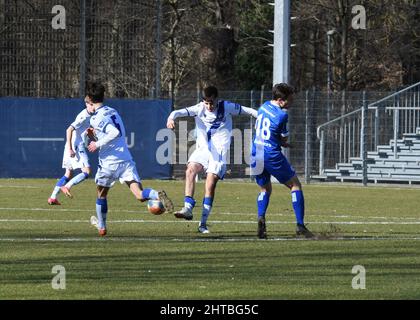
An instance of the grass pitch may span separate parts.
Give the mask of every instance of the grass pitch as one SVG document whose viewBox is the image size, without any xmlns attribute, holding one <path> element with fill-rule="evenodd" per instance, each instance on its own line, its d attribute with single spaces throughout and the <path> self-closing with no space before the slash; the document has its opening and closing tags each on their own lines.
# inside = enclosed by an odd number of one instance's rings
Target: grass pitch
<svg viewBox="0 0 420 320">
<path fill-rule="evenodd" d="M 210 235 L 200 235 L 197 231 L 202 206 L 196 206 L 194 221 L 181 221 L 169 214 L 155 216 L 147 212 L 146 205 L 137 202 L 125 186 L 115 185 L 109 194 L 108 236 L 100 239 L 89 223 L 90 216 L 95 214 L 95 186 L 91 180 L 73 188 L 74 200 L 60 195 L 61 206 L 48 206 L 47 200 L 56 181 L 51 179 L 2 179 L 0 183 L 0 299 L 279 299 L 420 299 L 420 211 L 419 204 L 420 188 L 360 187 L 345 185 L 304 185 L 307 226 L 319 236 L 319 240 L 302 240 L 295 237 L 295 220 L 288 190 L 281 185 L 275 185 L 267 216 L 268 240 L 258 240 L 256 236 L 256 200 L 258 189 L 255 184 L 224 181 L 219 184 L 213 209 L 209 221 Z M 183 204 L 183 181 L 144 181 L 143 185 L 157 189 L 165 189 L 178 208 Z M 352 289 L 352 267 L 360 264 L 366 269 L 366 289 Z M 64 266 L 66 273 L 66 289 L 54 290 L 51 283 L 55 275 L 51 269 L 56 265 Z M 204 185 L 198 182 L 196 200 L 201 203 Z"/>
</svg>

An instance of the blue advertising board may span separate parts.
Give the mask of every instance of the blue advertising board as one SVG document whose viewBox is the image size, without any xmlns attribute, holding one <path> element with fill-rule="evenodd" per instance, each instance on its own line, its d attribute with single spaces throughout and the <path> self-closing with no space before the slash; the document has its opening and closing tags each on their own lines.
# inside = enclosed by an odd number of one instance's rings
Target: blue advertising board
<svg viewBox="0 0 420 320">
<path fill-rule="evenodd" d="M 65 140 L 65 132 L 68 126 L 72 123 L 79 112 L 85 107 L 83 99 L 16 98 L 0 98 L 0 178 L 55 178 L 63 176 L 62 162 Z M 116 109 L 122 117 L 126 129 L 127 141 L 141 178 L 169 179 L 171 175 L 171 164 L 160 165 L 156 159 L 156 151 L 162 142 L 156 141 L 156 135 L 159 130 L 166 127 L 166 120 L 171 110 L 171 100 L 106 99 L 105 104 Z M 95 174 L 97 166 L 97 154 L 89 154 L 91 166 Z"/>
</svg>

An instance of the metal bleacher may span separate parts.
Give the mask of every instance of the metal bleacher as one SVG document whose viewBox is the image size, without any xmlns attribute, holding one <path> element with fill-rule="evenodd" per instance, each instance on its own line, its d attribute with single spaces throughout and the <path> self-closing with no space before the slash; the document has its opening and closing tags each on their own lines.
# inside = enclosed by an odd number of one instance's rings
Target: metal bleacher
<svg viewBox="0 0 420 320">
<path fill-rule="evenodd" d="M 397 140 L 397 158 L 394 157 L 394 140 L 390 140 L 389 145 L 378 145 L 376 151 L 367 152 L 367 174 L 368 180 L 375 183 L 382 182 L 399 182 L 420 183 L 420 128 L 417 128 L 416 133 L 403 134 L 403 138 Z M 363 178 L 362 158 L 352 157 L 349 163 L 337 163 L 335 169 L 324 169 L 324 176 L 326 181 L 361 181 Z"/>
<path fill-rule="evenodd" d="M 311 178 L 323 181 L 358 182 L 410 183 L 408 184 L 420 183 L 420 82 L 382 99 L 323 124 L 318 127 L 318 137 L 320 141 L 320 151 L 319 174 Z M 340 160 L 336 161 L 335 168 L 324 168 L 325 164 L 324 155 L 328 146 L 338 146 L 332 154 L 340 154 Z M 340 133 L 338 139 L 334 140 L 333 129 Z M 360 123 L 359 127 L 350 128 L 350 123 Z M 353 139 L 346 137 L 347 132 L 352 133 Z M 327 164 L 331 163 L 331 158 Z"/>
</svg>

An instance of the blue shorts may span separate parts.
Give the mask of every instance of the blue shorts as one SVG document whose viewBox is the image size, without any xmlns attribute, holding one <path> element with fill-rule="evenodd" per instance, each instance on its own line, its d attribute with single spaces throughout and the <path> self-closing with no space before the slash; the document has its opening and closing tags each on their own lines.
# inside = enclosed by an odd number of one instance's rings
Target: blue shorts
<svg viewBox="0 0 420 320">
<path fill-rule="evenodd" d="M 255 176 L 257 184 L 260 186 L 264 186 L 271 181 L 271 176 L 274 176 L 279 182 L 283 184 L 290 180 L 290 179 L 296 175 L 294 168 L 289 164 L 288 160 L 284 157 L 279 157 L 281 158 L 266 160 L 264 161 L 264 165 L 263 172 Z"/>
</svg>

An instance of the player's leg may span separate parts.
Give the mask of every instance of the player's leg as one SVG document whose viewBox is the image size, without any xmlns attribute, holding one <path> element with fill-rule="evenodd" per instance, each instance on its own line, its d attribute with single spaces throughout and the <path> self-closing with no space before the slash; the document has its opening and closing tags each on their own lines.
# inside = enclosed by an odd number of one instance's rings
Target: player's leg
<svg viewBox="0 0 420 320">
<path fill-rule="evenodd" d="M 106 227 L 107 214 L 108 210 L 107 201 L 107 195 L 110 188 L 97 185 L 97 190 L 96 210 L 97 218 L 97 227 L 100 236 L 105 236 L 107 232 Z M 91 219 L 91 223 L 95 225 L 94 220 Z"/>
<path fill-rule="evenodd" d="M 194 198 L 196 180 L 196 176 L 203 171 L 204 167 L 201 163 L 195 162 L 189 162 L 187 166 L 186 172 L 185 191 L 184 204 L 183 208 L 179 211 L 175 212 L 175 217 L 179 218 L 183 218 L 187 220 L 192 220 L 193 216 L 192 212 L 195 206 L 196 202 Z"/>
<path fill-rule="evenodd" d="M 75 176 L 63 186 L 62 185 L 61 190 L 68 198 L 73 198 L 72 194 L 71 194 L 70 190 L 73 186 L 78 184 L 82 182 L 88 178 L 91 172 L 88 157 L 85 150 L 81 145 L 76 148 L 76 153 L 75 157 L 69 159 L 72 164 L 72 168 L 75 169 L 80 168 L 82 172 Z"/>
<path fill-rule="evenodd" d="M 159 192 L 153 189 L 149 188 L 147 188 L 143 189 L 143 187 L 141 183 L 137 181 L 133 180 L 131 181 L 125 181 L 130 190 L 138 201 L 143 202 L 147 201 L 148 200 L 158 200 L 159 198 Z"/>
<path fill-rule="evenodd" d="M 207 175 L 205 189 L 205 195 L 203 201 L 202 213 L 200 222 L 198 230 L 201 233 L 209 233 L 209 231 L 207 225 L 207 221 L 212 209 L 212 206 L 215 195 L 215 191 L 217 183 L 219 180 L 219 176 L 213 173 L 208 173 Z"/>
<path fill-rule="evenodd" d="M 63 186 L 71 179 L 72 175 L 72 170 L 68 168 L 66 168 L 65 174 L 62 176 L 56 184 L 51 195 L 48 200 L 48 203 L 51 205 L 60 205 L 60 203 L 57 199 L 57 198 L 62 186 Z"/>
<path fill-rule="evenodd" d="M 203 202 L 202 213 L 198 231 L 202 233 L 209 233 L 207 225 L 207 221 L 212 209 L 213 201 L 215 196 L 215 192 L 216 186 L 218 181 L 224 177 L 226 170 L 226 162 L 224 153 L 219 153 L 214 150 L 212 154 L 209 158 L 208 167 L 206 171 L 207 175 L 206 179 L 205 192 Z"/>
<path fill-rule="evenodd" d="M 70 189 L 75 185 L 79 184 L 88 178 L 91 172 L 90 167 L 83 167 L 81 170 L 83 171 L 77 175 L 70 180 L 70 181 L 66 183 L 66 185 L 61 188 L 61 191 L 67 196 L 71 198 L 73 197 L 71 193 L 70 194 Z"/>
<path fill-rule="evenodd" d="M 95 176 L 95 182 L 97 186 L 96 212 L 96 217 L 94 216 L 91 217 L 91 224 L 97 228 L 100 236 L 105 236 L 107 232 L 106 225 L 107 214 L 108 210 L 107 199 L 107 195 L 109 190 L 115 182 L 118 165 L 113 164 L 106 167 L 100 165 Z"/>
<path fill-rule="evenodd" d="M 171 212 L 173 211 L 173 206 L 172 202 L 169 198 L 164 190 L 158 191 L 151 188 L 143 188 L 140 178 L 135 165 L 134 161 L 130 161 L 120 165 L 121 168 L 119 173 L 120 181 L 124 181 L 130 189 L 133 194 L 137 200 L 143 202 L 149 200 L 160 200 L 165 208 L 166 211 Z"/>
<path fill-rule="evenodd" d="M 263 239 L 267 239 L 266 222 L 266 213 L 269 203 L 270 198 L 272 191 L 271 176 L 267 170 L 263 170 L 263 172 L 256 176 L 256 182 L 260 187 L 260 191 L 257 198 L 257 210 L 258 214 L 257 219 L 258 222 L 257 233 L 258 238 Z"/>
<path fill-rule="evenodd" d="M 304 223 L 305 209 L 305 204 L 303 192 L 301 183 L 295 174 L 293 177 L 284 183 L 291 191 L 293 209 L 295 214 L 297 223 L 296 232 L 297 235 L 302 235 L 308 238 L 312 238 L 314 236 L 306 227 Z"/>
</svg>

